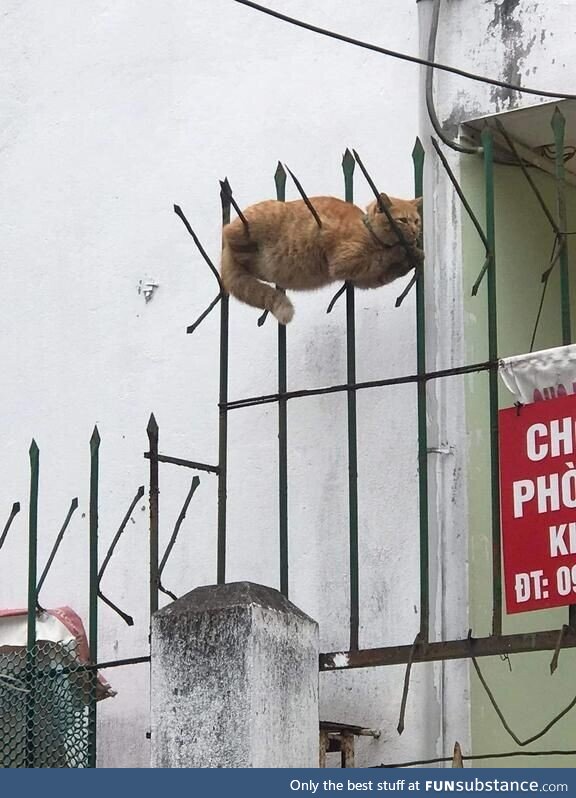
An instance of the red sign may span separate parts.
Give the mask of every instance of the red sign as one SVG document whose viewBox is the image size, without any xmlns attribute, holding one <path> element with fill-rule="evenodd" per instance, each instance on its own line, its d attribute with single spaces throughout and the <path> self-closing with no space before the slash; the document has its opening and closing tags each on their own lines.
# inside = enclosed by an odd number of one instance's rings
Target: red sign
<svg viewBox="0 0 576 798">
<path fill-rule="evenodd" d="M 501 517 L 506 601 L 507 613 L 515 613 L 561 606 L 576 603 L 576 396 L 570 395 L 562 398 L 501 410 L 499 414 L 500 446 Z"/>
</svg>

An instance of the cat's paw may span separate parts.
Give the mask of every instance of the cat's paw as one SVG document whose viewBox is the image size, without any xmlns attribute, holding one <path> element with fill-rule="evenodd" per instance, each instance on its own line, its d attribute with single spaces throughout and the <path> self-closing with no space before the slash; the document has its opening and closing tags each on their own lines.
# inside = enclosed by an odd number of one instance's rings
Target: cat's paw
<svg viewBox="0 0 576 798">
<path fill-rule="evenodd" d="M 291 321 L 294 315 L 294 308 L 290 300 L 283 296 L 282 299 L 276 303 L 272 311 L 273 314 L 280 324 L 286 325 Z"/>
</svg>

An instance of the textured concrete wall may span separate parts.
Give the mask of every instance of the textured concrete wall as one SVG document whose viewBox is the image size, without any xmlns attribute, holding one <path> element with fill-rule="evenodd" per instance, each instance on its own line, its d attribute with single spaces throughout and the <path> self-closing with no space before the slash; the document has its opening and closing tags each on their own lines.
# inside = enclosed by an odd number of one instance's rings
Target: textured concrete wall
<svg viewBox="0 0 576 798">
<path fill-rule="evenodd" d="M 442 4 L 436 50 L 436 61 L 506 82 L 551 91 L 574 93 L 573 71 L 571 57 L 576 7 L 574 0 L 496 0 L 485 2 L 478 0 L 445 0 Z M 438 117 L 454 132 L 461 120 L 549 101 L 548 99 L 468 80 L 456 75 L 438 71 L 435 76 Z M 433 0 L 420 0 L 421 10 L 425 15 Z"/>
<path fill-rule="evenodd" d="M 232 584 L 198 588 L 154 615 L 152 626 L 152 731 L 152 767 L 318 767 L 318 626 L 274 589 L 248 583 Z"/>
</svg>

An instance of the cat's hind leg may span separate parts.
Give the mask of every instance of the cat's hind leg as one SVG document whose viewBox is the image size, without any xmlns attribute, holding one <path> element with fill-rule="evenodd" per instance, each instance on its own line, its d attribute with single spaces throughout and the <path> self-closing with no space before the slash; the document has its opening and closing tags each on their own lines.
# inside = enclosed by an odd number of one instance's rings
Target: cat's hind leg
<svg viewBox="0 0 576 798">
<path fill-rule="evenodd" d="M 227 292 L 248 305 L 270 311 L 281 324 L 287 324 L 292 320 L 294 313 L 293 305 L 285 294 L 266 283 L 262 282 L 251 274 L 245 266 L 237 261 L 231 248 L 225 244 L 222 255 L 222 281 Z"/>
</svg>

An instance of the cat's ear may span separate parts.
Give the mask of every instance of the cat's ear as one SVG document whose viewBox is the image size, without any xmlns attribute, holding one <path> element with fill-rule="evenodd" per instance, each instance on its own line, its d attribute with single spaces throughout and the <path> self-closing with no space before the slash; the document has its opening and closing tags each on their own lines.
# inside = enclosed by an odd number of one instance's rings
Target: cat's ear
<svg viewBox="0 0 576 798">
<path fill-rule="evenodd" d="M 413 200 L 412 199 L 412 203 L 416 208 L 420 209 L 422 206 L 423 201 L 423 197 L 419 197 Z"/>
<path fill-rule="evenodd" d="M 392 202 L 390 198 L 387 194 L 384 193 L 380 193 L 380 200 L 378 204 L 380 205 L 382 203 L 386 208 L 390 208 L 392 206 Z"/>
</svg>

